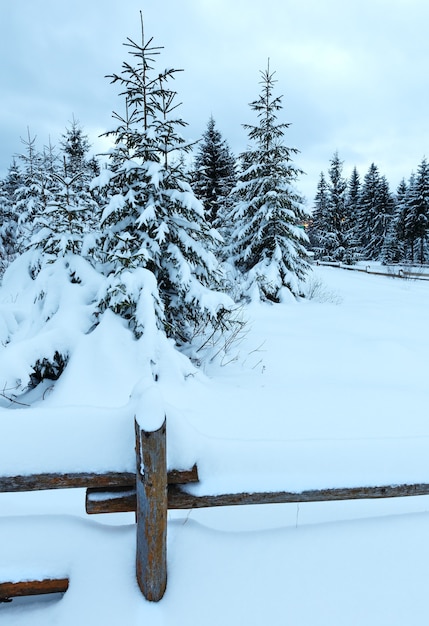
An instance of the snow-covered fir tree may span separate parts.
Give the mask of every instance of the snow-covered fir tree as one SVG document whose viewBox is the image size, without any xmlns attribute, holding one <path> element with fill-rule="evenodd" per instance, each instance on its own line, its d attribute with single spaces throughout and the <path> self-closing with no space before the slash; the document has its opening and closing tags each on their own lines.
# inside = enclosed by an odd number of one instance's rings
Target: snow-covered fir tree
<svg viewBox="0 0 429 626">
<path fill-rule="evenodd" d="M 39 227 L 37 223 L 37 216 L 43 214 L 49 201 L 51 189 L 50 180 L 46 174 L 42 155 L 38 150 L 36 144 L 36 137 L 32 137 L 28 129 L 27 139 L 20 138 L 25 147 L 25 151 L 19 156 L 21 163 L 21 174 L 20 185 L 15 192 L 15 210 L 18 222 L 17 231 L 17 252 L 21 253 L 28 249 L 32 239 Z"/>
<path fill-rule="evenodd" d="M 70 126 L 66 128 L 66 131 L 62 138 L 61 145 L 64 158 L 64 175 L 71 178 L 79 174 L 80 185 L 84 182 L 83 179 L 89 170 L 87 167 L 87 159 L 90 146 L 88 138 L 84 133 L 78 121 L 73 117 Z"/>
<path fill-rule="evenodd" d="M 373 162 L 364 178 L 358 220 L 360 251 L 362 258 L 369 260 L 382 260 L 382 252 L 385 239 L 389 230 L 390 224 L 394 211 L 394 200 L 390 192 L 388 183 L 385 177 L 380 175 L 378 167 Z"/>
<path fill-rule="evenodd" d="M 21 187 L 21 172 L 16 159 L 14 158 L 8 170 L 6 177 L 1 181 L 0 188 L 0 209 L 1 213 L 0 236 L 0 276 L 9 264 L 17 255 L 17 228 L 18 222 L 15 208 L 16 194 L 17 190 Z"/>
<path fill-rule="evenodd" d="M 428 256 L 429 214 L 429 164 L 425 158 L 423 158 L 418 168 L 414 183 L 409 187 L 408 206 L 408 211 L 406 219 L 406 228 L 407 236 L 410 242 L 411 254 L 411 261 L 417 261 L 422 264 L 427 260 Z"/>
<path fill-rule="evenodd" d="M 155 313 L 157 324 L 180 346 L 188 344 L 203 325 L 216 327 L 226 322 L 225 317 L 233 301 L 219 290 L 219 265 L 212 251 L 219 236 L 205 220 L 203 207 L 189 185 L 180 155 L 192 149 L 178 132 L 187 124 L 177 115 L 176 94 L 171 85 L 178 70 L 168 69 L 160 71 L 155 68 L 155 60 L 162 48 L 153 45 L 152 39 L 146 39 L 142 20 L 141 43 L 128 39 L 127 44 L 132 61 L 123 63 L 122 72 L 111 76 L 112 82 L 119 84 L 125 97 L 125 114 L 113 113 L 118 127 L 107 134 L 114 138 L 115 146 L 111 154 L 109 169 L 101 174 L 98 185 L 104 188 L 109 199 L 102 212 L 103 250 L 105 257 L 104 271 L 108 277 L 106 290 L 100 301 L 100 311 L 109 308 L 126 318 L 137 337 L 143 334 L 151 311 Z"/>
<path fill-rule="evenodd" d="M 317 186 L 317 191 L 315 196 L 310 226 L 308 232 L 311 248 L 316 259 L 324 259 L 326 253 L 325 240 L 328 229 L 329 190 L 328 183 L 322 170 Z"/>
<path fill-rule="evenodd" d="M 346 210 L 347 190 L 347 181 L 343 175 L 343 162 L 339 157 L 338 152 L 335 152 L 330 162 L 330 166 L 328 171 L 329 175 L 328 229 L 328 236 L 330 236 L 330 248 L 329 253 L 331 258 L 335 260 L 343 260 L 346 252 L 348 236 L 348 227 Z"/>
<path fill-rule="evenodd" d="M 211 223 L 216 224 L 219 213 L 225 214 L 229 195 L 236 182 L 236 176 L 235 159 L 226 141 L 222 138 L 222 134 L 216 127 L 215 120 L 210 117 L 206 130 L 203 134 L 202 140 L 199 144 L 194 164 L 192 187 L 196 195 L 202 202 L 204 206 L 206 220 Z"/>
<path fill-rule="evenodd" d="M 404 261 L 406 257 L 406 217 L 408 213 L 407 198 L 407 185 L 403 178 L 398 187 L 395 195 L 391 196 L 392 212 L 388 220 L 388 224 L 381 252 L 380 260 L 385 264 L 398 263 Z"/>
<path fill-rule="evenodd" d="M 394 215 L 392 221 L 393 234 L 389 234 L 392 241 L 393 250 L 392 261 L 395 262 L 400 262 L 407 259 L 407 243 L 406 222 L 408 210 L 407 200 L 408 188 L 404 177 L 400 182 L 396 190 Z"/>
<path fill-rule="evenodd" d="M 93 255 L 85 252 L 85 235 L 95 210 L 94 204 L 89 207 L 85 204 L 86 193 L 84 187 L 74 188 L 74 181 L 79 178 L 79 173 L 70 179 L 59 166 L 60 160 L 51 144 L 40 154 L 36 149 L 34 139 L 29 135 L 22 161 L 22 180 L 15 193 L 17 200 L 15 207 L 22 207 L 19 224 L 22 240 L 20 253 L 4 274 L 3 281 L 14 294 L 15 289 L 21 305 L 29 319 L 20 324 L 9 324 L 5 330 L 7 337 L 6 351 L 2 355 L 3 362 L 10 359 L 11 365 L 8 375 L 17 395 L 25 393 L 43 381 L 57 379 L 63 371 L 76 344 L 79 334 L 89 332 L 96 324 L 95 308 L 102 278 L 93 266 Z M 14 355 L 18 349 L 23 356 L 19 362 L 14 362 Z"/>
<path fill-rule="evenodd" d="M 5 182 L 0 179 L 0 278 L 3 274 L 5 269 L 9 263 L 13 249 L 14 231 L 8 196 L 5 187 Z"/>
<path fill-rule="evenodd" d="M 52 146 L 45 151 L 44 174 L 45 179 L 50 181 L 49 197 L 45 206 L 38 211 L 33 220 L 33 234 L 29 244 L 42 253 L 38 264 L 49 263 L 70 253 L 83 256 L 92 262 L 96 247 L 98 207 L 89 187 L 94 174 L 93 168 L 88 158 L 89 142 L 78 122 L 74 118 L 71 127 L 67 128 L 61 143 L 62 159 L 56 154 Z M 62 167 L 58 166 L 62 161 Z"/>
<path fill-rule="evenodd" d="M 302 197 L 294 186 L 301 171 L 293 163 L 293 157 L 298 151 L 285 145 L 282 138 L 290 124 L 277 122 L 277 114 L 282 108 L 282 97 L 273 95 L 275 80 L 269 66 L 262 73 L 260 97 L 249 105 L 256 114 L 259 122 L 255 125 L 244 124 L 253 145 L 241 155 L 242 169 L 236 186 L 232 193 L 235 205 L 227 217 L 231 230 L 229 248 L 231 261 L 243 275 L 243 294 L 247 297 L 277 302 L 281 300 L 283 287 L 295 295 L 300 294 L 301 282 L 305 279 L 309 266 L 307 248 L 308 239 L 301 225 L 307 216 Z"/>
<path fill-rule="evenodd" d="M 93 178 L 100 174 L 100 166 L 96 157 L 90 154 L 91 147 L 88 137 L 85 133 L 80 123 L 73 116 L 72 120 L 64 133 L 60 144 L 62 149 L 63 163 L 63 176 L 70 178 L 75 178 L 75 186 L 76 191 L 86 193 L 90 189 Z"/>
<path fill-rule="evenodd" d="M 316 257 L 326 260 L 343 261 L 347 263 L 353 262 L 356 257 L 355 230 L 355 219 L 354 206 L 349 200 L 349 185 L 343 174 L 343 162 L 336 151 L 330 161 L 328 179 L 322 171 L 319 181 L 315 198 L 310 237 L 314 243 L 314 250 Z M 354 182 L 359 184 L 359 178 Z"/>
<path fill-rule="evenodd" d="M 347 184 L 346 203 L 346 221 L 347 245 L 344 261 L 352 263 L 358 259 L 358 234 L 357 230 L 358 226 L 358 220 L 361 190 L 361 183 L 359 173 L 355 165 L 353 169 Z"/>
<path fill-rule="evenodd" d="M 4 183 L 3 188 L 9 203 L 11 206 L 14 202 L 17 189 L 21 186 L 22 174 L 17 158 L 14 157 L 3 182 Z"/>
</svg>

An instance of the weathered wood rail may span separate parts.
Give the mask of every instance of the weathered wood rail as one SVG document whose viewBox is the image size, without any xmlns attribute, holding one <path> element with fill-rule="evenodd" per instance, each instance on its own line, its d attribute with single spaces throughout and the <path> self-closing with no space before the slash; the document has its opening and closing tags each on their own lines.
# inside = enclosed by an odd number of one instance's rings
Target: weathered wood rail
<svg viewBox="0 0 429 626">
<path fill-rule="evenodd" d="M 371 265 L 366 265 L 365 267 L 361 267 L 350 265 L 340 262 L 320 261 L 316 261 L 317 265 L 337 268 L 352 271 L 360 272 L 372 275 L 383 276 L 393 278 L 398 278 L 418 280 L 429 280 L 429 273 L 412 271 L 406 269 L 402 267 L 392 269 L 392 271 L 386 271 L 384 272 L 371 270 Z"/>
<path fill-rule="evenodd" d="M 95 489 L 110 488 L 124 488 L 133 487 L 135 490 L 136 478 L 136 474 L 131 472 L 108 472 L 104 473 L 88 472 L 79 472 L 75 473 L 44 473 L 29 475 L 0 476 L 0 493 L 9 492 L 20 492 L 44 490 L 50 490 L 70 488 L 91 488 Z M 167 479 L 169 484 L 184 484 L 190 482 L 198 482 L 198 472 L 195 464 L 191 469 L 185 470 L 172 470 L 167 472 Z"/>
<path fill-rule="evenodd" d="M 59 578 L 57 579 L 47 579 L 27 581 L 11 582 L 6 582 L 0 583 L 0 602 L 10 602 L 13 598 L 36 595 L 64 593 L 68 590 L 69 584 L 69 578 Z"/>
<path fill-rule="evenodd" d="M 197 496 L 186 492 L 180 485 L 168 485 L 167 496 L 167 507 L 172 510 L 195 509 L 213 507 L 262 504 L 318 502 L 329 501 L 390 498 L 429 495 L 429 483 L 407 484 L 389 486 L 346 487 L 340 488 L 313 490 L 307 490 L 300 492 L 281 491 L 267 492 L 244 492 L 240 493 Z M 136 493 L 134 489 L 127 492 L 117 491 L 106 491 L 102 489 L 87 490 L 86 503 L 86 513 L 93 514 L 136 511 Z"/>
<path fill-rule="evenodd" d="M 167 509 L 194 509 L 208 507 L 262 504 L 314 502 L 346 500 L 387 498 L 429 495 L 429 483 L 319 489 L 296 492 L 287 491 L 231 493 L 216 495 L 193 495 L 184 485 L 199 481 L 197 465 L 187 470 L 167 470 L 166 451 L 166 421 L 156 430 L 145 430 L 135 421 L 136 449 L 136 473 L 126 472 L 50 474 L 25 475 L 0 477 L 0 492 L 17 492 L 50 489 L 77 488 L 86 487 L 86 512 L 92 514 L 135 511 L 136 515 L 136 575 L 139 586 L 145 598 L 151 601 L 158 601 L 163 597 L 167 582 Z M 46 593 L 63 593 L 68 589 L 69 579 L 52 577 L 37 581 L 0 582 L 0 601 L 8 601 L 13 597 Z"/>
</svg>

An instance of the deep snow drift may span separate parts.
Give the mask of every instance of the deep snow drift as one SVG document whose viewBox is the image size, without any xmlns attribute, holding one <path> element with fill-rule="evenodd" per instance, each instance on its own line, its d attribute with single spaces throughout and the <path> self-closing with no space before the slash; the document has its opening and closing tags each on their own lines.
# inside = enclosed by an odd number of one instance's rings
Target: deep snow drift
<svg viewBox="0 0 429 626">
<path fill-rule="evenodd" d="M 429 480 L 429 424 L 425 409 L 428 403 L 427 375 L 429 283 L 358 274 L 330 268 L 316 268 L 310 282 L 311 300 L 245 307 L 246 333 L 223 361 L 195 370 L 163 345 L 157 386 L 167 415 L 169 467 L 187 468 L 197 461 L 201 481 L 188 490 L 203 493 L 389 484 Z M 229 624 L 407 625 L 424 623 L 427 561 L 428 498 L 209 509 L 169 513 L 167 594 L 158 605 L 145 602 L 134 579 L 135 531 L 132 514 L 85 517 L 83 490 L 0 495 L 0 580 L 69 575 L 71 587 L 61 599 L 14 601 L 0 606 L 2 625 L 97 624 Z M 124 326 L 112 314 L 94 333 L 80 337 L 65 373 L 53 387 L 44 389 L 31 408 L 13 406 L 1 409 L 0 473 L 90 469 L 134 469 L 133 416 L 145 391 L 138 388 L 143 358 Z"/>
</svg>

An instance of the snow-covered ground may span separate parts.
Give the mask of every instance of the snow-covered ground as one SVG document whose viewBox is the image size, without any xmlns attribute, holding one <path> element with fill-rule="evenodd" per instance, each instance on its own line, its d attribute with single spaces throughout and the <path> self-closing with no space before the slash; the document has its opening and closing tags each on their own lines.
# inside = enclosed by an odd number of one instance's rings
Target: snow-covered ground
<svg viewBox="0 0 429 626">
<path fill-rule="evenodd" d="M 427 623 L 426 595 L 429 557 L 429 498 L 234 507 L 168 513 L 168 585 L 165 597 L 157 605 L 144 601 L 135 581 L 135 530 L 133 513 L 85 517 L 83 490 L 0 495 L 0 580 L 69 576 L 71 585 L 63 597 L 19 600 L 0 605 L 1 626 L 72 624 L 211 626 L 221 624 L 412 626 Z M 428 318 L 429 290 L 428 282 L 397 279 L 319 266 L 310 281 L 311 299 L 297 303 L 292 300 L 277 306 L 251 305 L 243 313 L 248 320 L 245 334 L 226 359 L 194 373 L 179 359 L 161 365 L 158 384 L 167 416 L 169 467 L 187 468 L 197 463 L 201 482 L 188 490 L 209 494 L 225 492 L 429 482 L 429 439 L 427 359 L 429 352 Z M 139 382 L 140 355 L 127 332 L 113 316 L 107 316 L 103 325 L 79 340 L 66 371 L 53 389 L 47 389 L 31 408 L 1 408 L 0 474 L 39 471 L 103 469 L 132 470 L 134 461 L 133 418 L 136 406 L 127 400 Z"/>
</svg>

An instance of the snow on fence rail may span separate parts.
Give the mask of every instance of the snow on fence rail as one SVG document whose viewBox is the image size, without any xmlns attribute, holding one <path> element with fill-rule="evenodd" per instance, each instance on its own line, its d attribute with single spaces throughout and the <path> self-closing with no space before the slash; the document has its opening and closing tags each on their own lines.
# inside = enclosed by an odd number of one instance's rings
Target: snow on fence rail
<svg viewBox="0 0 429 626">
<path fill-rule="evenodd" d="M 351 271 L 356 271 L 374 275 L 417 280 L 429 280 L 429 266 L 421 266 L 420 270 L 418 271 L 407 269 L 403 266 L 399 267 L 395 266 L 382 266 L 383 269 L 378 269 L 375 267 L 368 264 L 364 266 L 347 265 L 341 262 L 320 261 L 316 261 L 316 265 L 333 267 Z"/>
<path fill-rule="evenodd" d="M 186 492 L 184 485 L 200 481 L 196 464 L 189 470 L 167 470 L 166 449 L 166 420 L 154 430 L 145 430 L 135 419 L 136 457 L 136 473 L 126 472 L 86 473 L 82 472 L 65 474 L 53 473 L 0 477 L 0 492 L 14 492 L 65 488 L 86 487 L 86 510 L 88 514 L 136 511 L 136 575 L 139 586 L 145 598 L 151 601 L 159 601 L 164 595 L 167 579 L 167 560 L 166 549 L 168 509 L 188 509 L 206 507 L 276 503 L 289 503 L 384 498 L 424 495 L 429 495 L 429 483 L 316 489 L 297 492 L 291 491 L 271 491 L 232 493 L 212 495 L 194 495 Z M 0 582 L 0 601 L 8 601 L 17 596 L 64 592 L 68 589 L 69 579 L 62 577 L 39 580 L 9 581 Z"/>
</svg>

